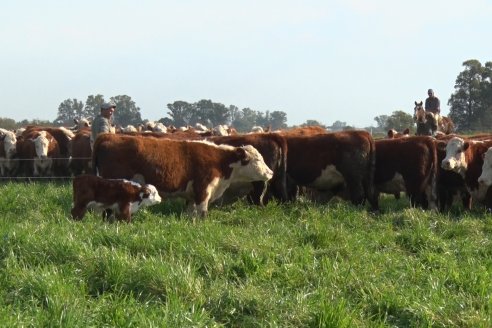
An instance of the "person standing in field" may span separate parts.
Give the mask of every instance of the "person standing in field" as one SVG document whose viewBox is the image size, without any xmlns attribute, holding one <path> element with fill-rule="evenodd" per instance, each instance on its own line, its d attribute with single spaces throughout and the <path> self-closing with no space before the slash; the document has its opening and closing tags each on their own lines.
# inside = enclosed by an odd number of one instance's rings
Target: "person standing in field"
<svg viewBox="0 0 492 328">
<path fill-rule="evenodd" d="M 112 127 L 112 120 L 113 114 L 116 108 L 116 103 L 112 102 L 107 102 L 102 104 L 100 110 L 100 115 L 94 118 L 91 127 L 91 136 L 90 138 L 91 150 L 98 135 L 102 133 L 114 133 L 114 129 Z"/>
</svg>

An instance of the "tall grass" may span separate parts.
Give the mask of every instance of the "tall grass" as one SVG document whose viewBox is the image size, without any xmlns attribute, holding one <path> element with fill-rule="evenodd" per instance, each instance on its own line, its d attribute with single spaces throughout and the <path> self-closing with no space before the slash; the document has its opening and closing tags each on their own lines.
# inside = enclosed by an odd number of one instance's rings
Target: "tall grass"
<svg viewBox="0 0 492 328">
<path fill-rule="evenodd" d="M 33 326 L 66 327 L 108 326 L 165 327 L 486 327 L 492 326 L 492 220 L 490 215 L 478 209 L 470 213 L 462 212 L 458 208 L 445 215 L 409 208 L 405 198 L 397 201 L 389 197 L 382 201 L 383 214 L 376 216 L 344 202 L 319 205 L 304 201 L 283 205 L 272 203 L 262 209 L 240 202 L 230 206 L 210 209 L 208 218 L 194 223 L 182 214 L 183 202 L 168 202 L 136 213 L 131 224 L 105 222 L 90 212 L 80 223 L 70 220 L 71 188 L 70 183 L 52 184 L 8 184 L 0 185 L 0 325 L 7 327 Z"/>
</svg>

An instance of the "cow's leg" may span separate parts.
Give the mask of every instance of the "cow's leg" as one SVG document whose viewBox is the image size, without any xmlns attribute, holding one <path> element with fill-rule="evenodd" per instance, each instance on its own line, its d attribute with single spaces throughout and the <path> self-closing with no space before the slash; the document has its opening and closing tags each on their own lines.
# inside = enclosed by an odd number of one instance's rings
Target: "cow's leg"
<svg viewBox="0 0 492 328">
<path fill-rule="evenodd" d="M 264 205 L 264 197 L 266 193 L 268 185 L 267 182 L 266 182 L 257 181 L 252 183 L 253 187 L 253 191 L 249 194 L 248 198 L 253 204 L 258 205 Z"/>
<path fill-rule="evenodd" d="M 127 203 L 119 204 L 119 210 L 117 214 L 116 212 L 116 218 L 119 220 L 124 220 L 128 223 L 131 223 L 131 218 L 130 203 L 126 202 Z"/>
<path fill-rule="evenodd" d="M 84 216 L 87 211 L 87 209 L 85 205 L 75 203 L 73 208 L 71 210 L 72 218 L 75 220 L 81 220 Z"/>
</svg>

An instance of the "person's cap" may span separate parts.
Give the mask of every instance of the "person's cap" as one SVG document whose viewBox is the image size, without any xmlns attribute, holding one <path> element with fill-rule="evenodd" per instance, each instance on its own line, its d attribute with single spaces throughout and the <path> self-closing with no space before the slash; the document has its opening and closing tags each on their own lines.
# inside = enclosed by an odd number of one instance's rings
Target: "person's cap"
<svg viewBox="0 0 492 328">
<path fill-rule="evenodd" d="M 101 109 L 105 109 L 104 110 L 112 108 L 116 108 L 116 104 L 115 103 L 111 101 L 112 102 L 106 102 L 101 105 Z"/>
<path fill-rule="evenodd" d="M 434 94 L 433 89 L 428 89 L 428 94 L 431 93 L 433 94 L 433 92 Z"/>
</svg>

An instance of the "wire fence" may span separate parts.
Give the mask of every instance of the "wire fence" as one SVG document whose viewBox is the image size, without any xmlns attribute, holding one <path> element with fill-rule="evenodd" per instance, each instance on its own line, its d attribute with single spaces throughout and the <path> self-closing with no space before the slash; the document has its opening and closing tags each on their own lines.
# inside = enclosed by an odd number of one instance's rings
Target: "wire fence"
<svg viewBox="0 0 492 328">
<path fill-rule="evenodd" d="M 13 168 L 5 166 L 9 165 L 18 166 L 13 170 L 17 170 L 21 163 L 29 162 L 42 161 L 49 160 L 76 162 L 90 161 L 93 159 L 90 157 L 49 157 L 45 158 L 0 158 L 0 166 L 3 166 L 6 170 L 10 170 Z M 7 176 L 0 176 L 0 182 L 6 183 L 7 182 L 39 182 L 70 181 L 74 175 L 66 175 L 62 176 L 58 175 L 40 176 L 11 175 Z M 71 170 L 68 166 L 66 170 Z"/>
</svg>

